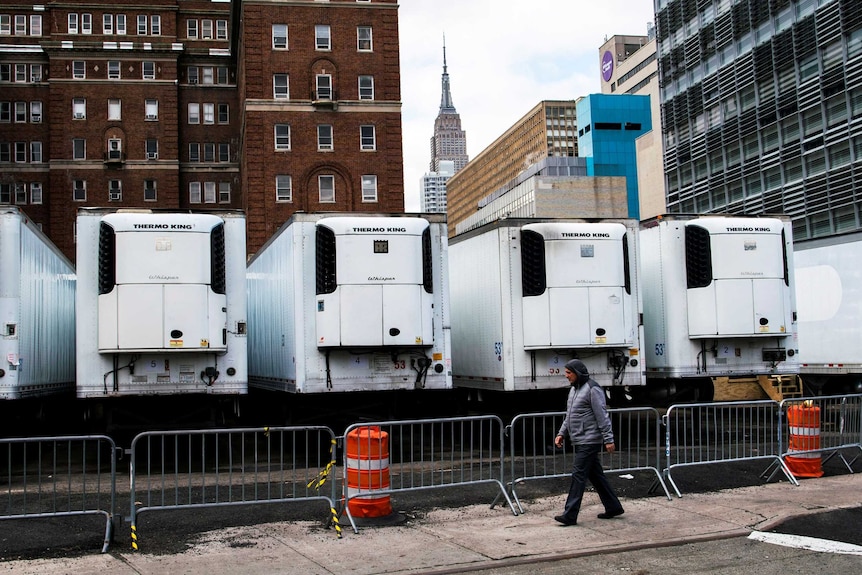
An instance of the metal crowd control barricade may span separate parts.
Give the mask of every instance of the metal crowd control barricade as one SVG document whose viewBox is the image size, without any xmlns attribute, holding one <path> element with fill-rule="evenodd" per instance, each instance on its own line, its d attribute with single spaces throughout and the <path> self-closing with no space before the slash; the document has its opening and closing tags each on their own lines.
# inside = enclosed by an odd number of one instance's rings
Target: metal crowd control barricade
<svg viewBox="0 0 862 575">
<path fill-rule="evenodd" d="M 667 463 L 663 473 L 679 498 L 681 494 L 671 474 L 676 467 L 769 459 L 772 465 L 760 476 L 765 477 L 776 464 L 792 484 L 799 485 L 781 458 L 781 427 L 779 403 L 771 400 L 756 401 L 724 402 L 672 405 L 663 418 L 666 430 L 665 451 Z"/>
<path fill-rule="evenodd" d="M 184 431 L 144 432 L 133 439 L 131 450 L 131 497 L 130 516 L 132 548 L 137 550 L 137 516 L 146 511 L 318 500 L 327 502 L 339 536 L 341 535 L 335 510 L 335 436 L 328 427 L 309 426 L 305 427 L 274 427 Z"/>
<path fill-rule="evenodd" d="M 574 462 L 574 451 L 568 440 L 561 449 L 554 446 L 554 439 L 565 416 L 565 412 L 548 412 L 517 415 L 507 429 L 510 447 L 509 452 L 512 497 L 522 513 L 523 509 L 517 493 L 517 486 L 529 480 L 567 477 L 571 475 Z M 613 453 L 602 452 L 602 465 L 605 472 L 620 473 L 635 471 L 650 471 L 656 474 L 656 480 L 650 489 L 650 493 L 661 485 L 669 501 L 671 497 L 660 471 L 661 451 L 660 417 L 654 408 L 622 408 L 609 410 L 617 450 Z"/>
<path fill-rule="evenodd" d="M 844 453 L 847 450 L 862 450 L 862 394 L 841 395 L 786 399 L 781 402 L 781 459 L 786 462 L 788 458 L 827 454 L 821 463 L 825 463 L 834 456 L 838 456 L 850 472 L 854 474 L 853 465 L 859 458 L 857 453 L 849 462 Z M 790 436 L 794 433 L 793 424 L 790 420 L 789 413 L 793 409 L 804 410 L 816 410 L 819 429 L 814 430 L 806 429 L 797 430 L 798 433 L 806 434 L 817 431 L 817 441 L 792 442 Z"/>
<path fill-rule="evenodd" d="M 381 465 L 360 465 L 364 472 L 366 487 L 360 482 L 344 494 L 344 510 L 354 531 L 359 532 L 350 509 L 350 500 L 355 498 L 376 497 L 399 492 L 485 484 L 495 484 L 500 490 L 491 507 L 495 505 L 501 495 L 505 498 L 513 514 L 518 514 L 504 486 L 504 433 L 502 421 L 496 415 L 453 418 L 373 422 L 349 425 L 343 436 L 347 437 L 356 429 L 375 428 L 375 435 L 387 434 L 389 452 L 385 468 Z M 348 462 L 348 452 L 344 452 L 344 486 L 348 484 L 347 470 L 355 463 Z M 374 453 L 376 448 L 370 445 L 361 452 Z"/>
<path fill-rule="evenodd" d="M 102 552 L 106 553 L 113 537 L 116 497 L 116 447 L 111 437 L 95 435 L 91 436 L 65 436 L 0 439 L 0 494 L 4 501 L 0 514 L 0 519 L 12 519 L 62 517 L 86 515 L 104 515 L 106 522 Z"/>
</svg>

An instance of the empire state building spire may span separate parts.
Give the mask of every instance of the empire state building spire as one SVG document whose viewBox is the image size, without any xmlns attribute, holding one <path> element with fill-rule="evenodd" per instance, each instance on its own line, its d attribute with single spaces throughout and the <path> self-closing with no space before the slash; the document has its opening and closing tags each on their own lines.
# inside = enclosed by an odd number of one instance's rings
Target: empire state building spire
<svg viewBox="0 0 862 575">
<path fill-rule="evenodd" d="M 443 40 L 443 59 L 442 92 L 440 108 L 438 115 L 435 121 L 434 134 L 431 139 L 431 157 L 430 168 L 432 172 L 440 172 L 440 161 L 453 161 L 455 173 L 459 170 L 469 161 L 466 151 L 466 135 L 461 126 L 461 120 L 454 106 L 451 93 L 446 55 L 445 34 Z"/>
<path fill-rule="evenodd" d="M 450 88 L 450 83 L 447 68 L 446 55 L 445 36 L 444 34 L 443 51 L 443 63 L 442 86 L 442 93 L 440 109 L 440 113 L 444 113 L 453 114 L 457 113 L 453 103 Z"/>
</svg>

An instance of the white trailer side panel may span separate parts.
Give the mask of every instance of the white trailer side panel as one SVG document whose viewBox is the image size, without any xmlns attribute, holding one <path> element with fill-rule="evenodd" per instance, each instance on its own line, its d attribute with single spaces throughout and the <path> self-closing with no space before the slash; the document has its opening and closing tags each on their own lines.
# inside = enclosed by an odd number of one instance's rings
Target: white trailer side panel
<svg viewBox="0 0 862 575">
<path fill-rule="evenodd" d="M 445 218 L 438 214 L 294 214 L 248 264 L 248 286 L 250 311 L 251 385 L 264 389 L 302 393 L 318 393 L 451 388 L 451 346 L 449 316 L 448 248 Z M 423 285 L 427 275 L 432 285 Z"/>
<path fill-rule="evenodd" d="M 3 207 L 0 211 L 0 328 L 3 332 L 0 341 L 0 399 L 15 399 L 73 392 L 75 379 L 75 271 L 72 265 L 35 225 L 15 207 Z"/>
<path fill-rule="evenodd" d="M 637 221 L 617 220 L 592 223 L 574 220 L 511 219 L 495 222 L 452 239 L 449 253 L 452 281 L 454 386 L 459 387 L 511 391 L 564 387 L 563 366 L 572 356 L 584 359 L 592 376 L 602 385 L 644 385 L 644 374 L 639 354 L 641 336 L 640 315 L 641 304 L 637 261 Z M 535 283 L 535 293 L 525 294 L 525 286 Z M 524 259 L 521 252 L 535 253 Z"/>
<path fill-rule="evenodd" d="M 803 374 L 841 375 L 862 373 L 862 274 L 862 234 L 857 233 L 821 240 L 799 242 L 794 245 L 794 261 L 796 273 L 796 294 L 798 307 L 800 370 Z"/>
<path fill-rule="evenodd" d="M 77 389 L 78 398 L 191 394 L 238 395 L 247 393 L 247 361 L 245 261 L 245 218 L 242 213 L 227 211 L 196 213 L 161 211 L 132 211 L 82 208 L 77 217 L 77 260 L 79 284 L 76 301 Z M 106 236 L 99 236 L 103 222 L 111 232 Z M 113 244 L 109 249 L 101 244 L 108 238 Z"/>
</svg>

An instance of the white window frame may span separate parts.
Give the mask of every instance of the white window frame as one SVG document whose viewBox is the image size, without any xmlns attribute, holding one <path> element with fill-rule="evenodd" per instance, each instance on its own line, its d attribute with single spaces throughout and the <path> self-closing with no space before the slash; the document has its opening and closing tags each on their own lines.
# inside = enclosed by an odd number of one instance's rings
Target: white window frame
<svg viewBox="0 0 862 575">
<path fill-rule="evenodd" d="M 278 203 L 287 203 L 292 202 L 292 176 L 288 175 L 276 175 L 276 194 L 275 201 Z"/>
<path fill-rule="evenodd" d="M 118 98 L 109 98 L 107 102 L 108 104 L 107 119 L 110 121 L 118 121 L 122 120 L 122 100 Z"/>
<path fill-rule="evenodd" d="M 86 79 L 86 61 L 77 60 L 72 62 L 72 77 L 75 79 Z"/>
<path fill-rule="evenodd" d="M 148 25 L 148 19 L 147 15 L 137 15 L 137 35 L 141 36 L 142 35 L 147 35 Z"/>
<path fill-rule="evenodd" d="M 275 50 L 289 50 L 288 26 L 287 24 L 272 24 L 272 48 Z M 283 30 L 283 35 L 280 34 Z"/>
<path fill-rule="evenodd" d="M 315 50 L 320 51 L 331 51 L 331 31 L 329 25 L 315 25 Z"/>
<path fill-rule="evenodd" d="M 205 142 L 203 145 L 203 157 L 202 159 L 204 163 L 216 163 L 216 147 L 215 143 L 209 142 Z"/>
<path fill-rule="evenodd" d="M 217 161 L 221 163 L 222 162 L 230 162 L 230 143 L 218 143 L 217 148 Z"/>
<path fill-rule="evenodd" d="M 15 15 L 15 35 L 20 35 L 22 36 L 27 35 L 27 15 Z"/>
<path fill-rule="evenodd" d="M 221 181 L 217 185 L 218 203 L 230 203 L 231 190 L 230 186 L 230 182 Z"/>
<path fill-rule="evenodd" d="M 30 203 L 38 205 L 43 203 L 43 188 L 41 182 L 31 182 L 30 185 Z"/>
<path fill-rule="evenodd" d="M 27 205 L 27 187 L 26 183 L 22 182 L 15 182 L 15 203 L 18 205 Z"/>
<path fill-rule="evenodd" d="M 78 21 L 78 13 L 69 13 L 67 16 L 67 34 L 79 34 Z"/>
<path fill-rule="evenodd" d="M 82 138 L 72 138 L 73 148 L 73 160 L 86 160 L 86 139 Z M 80 154 L 78 149 L 77 149 L 80 145 Z"/>
<path fill-rule="evenodd" d="M 190 19 L 186 21 L 187 35 L 187 39 L 198 39 L 198 21 L 195 19 Z"/>
<path fill-rule="evenodd" d="M 374 100 L 374 77 L 370 75 L 360 75 L 358 78 L 358 92 L 360 100 Z M 362 86 L 365 81 L 366 85 Z"/>
<path fill-rule="evenodd" d="M 108 181 L 108 189 L 109 195 L 108 200 L 109 202 L 118 201 L 122 201 L 122 180 L 116 179 L 112 179 Z"/>
<path fill-rule="evenodd" d="M 228 40 L 228 33 L 227 20 L 219 19 L 221 20 L 216 20 L 216 40 Z"/>
<path fill-rule="evenodd" d="M 83 13 L 80 18 L 81 30 L 81 34 L 91 35 L 93 30 L 93 23 L 92 14 L 88 13 Z"/>
<path fill-rule="evenodd" d="M 73 201 L 78 202 L 87 202 L 87 181 L 78 179 L 73 181 Z"/>
<path fill-rule="evenodd" d="M 121 65 L 120 61 L 108 61 L 107 65 L 107 69 L 108 79 L 121 79 Z"/>
<path fill-rule="evenodd" d="M 145 141 L 145 156 L 147 160 L 158 160 L 158 139 L 154 138 L 147 138 Z M 151 143 L 153 144 L 151 148 Z"/>
<path fill-rule="evenodd" d="M 273 99 L 289 99 L 289 74 L 273 74 Z M 283 87 L 279 82 L 282 78 L 284 82 Z"/>
<path fill-rule="evenodd" d="M 160 15 L 152 15 L 150 18 L 150 34 L 154 36 L 161 36 L 161 22 Z"/>
<path fill-rule="evenodd" d="M 127 35 L 127 25 L 126 27 L 127 22 L 125 14 L 116 14 L 116 35 Z"/>
<path fill-rule="evenodd" d="M 334 150 L 334 139 L 333 126 L 328 124 L 319 124 L 317 127 L 317 147 L 318 151 L 330 151 Z"/>
<path fill-rule="evenodd" d="M 86 98 L 73 98 L 72 103 L 72 118 L 76 120 L 85 120 L 87 116 L 86 111 Z"/>
<path fill-rule="evenodd" d="M 213 21 L 210 19 L 202 19 L 201 22 L 201 29 L 200 31 L 201 35 L 201 39 L 206 39 L 210 40 L 213 39 Z"/>
<path fill-rule="evenodd" d="M 189 182 L 189 204 L 198 204 L 202 203 L 201 182 Z"/>
<path fill-rule="evenodd" d="M 291 150 L 291 139 L 290 124 L 275 124 L 274 129 L 274 136 L 275 150 L 280 151 L 287 151 Z"/>
<path fill-rule="evenodd" d="M 376 127 L 373 125 L 360 125 L 360 150 L 365 151 L 376 151 Z"/>
<path fill-rule="evenodd" d="M 199 68 L 196 66 L 188 66 L 187 69 L 187 84 L 194 85 L 199 83 Z"/>
<path fill-rule="evenodd" d="M 203 191 L 203 197 L 204 203 L 211 204 L 217 203 L 216 186 L 216 182 L 212 181 L 204 182 Z"/>
<path fill-rule="evenodd" d="M 202 109 L 201 120 L 203 124 L 207 125 L 211 125 L 215 124 L 215 107 L 214 103 L 202 103 Z"/>
<path fill-rule="evenodd" d="M 27 163 L 27 155 L 28 147 L 26 142 L 14 142 L 14 163 Z"/>
<path fill-rule="evenodd" d="M 31 101 L 30 104 L 30 123 L 42 123 L 42 101 Z"/>
<path fill-rule="evenodd" d="M 335 203 L 335 175 L 318 175 L 319 203 Z M 327 193 L 326 197 L 324 197 L 324 193 Z"/>
<path fill-rule="evenodd" d="M 42 36 L 42 15 L 30 15 L 30 36 Z"/>
<path fill-rule="evenodd" d="M 188 124 L 193 125 L 200 124 L 200 103 L 188 103 Z"/>
<path fill-rule="evenodd" d="M 27 64 L 14 64 L 15 76 L 14 81 L 17 83 L 25 83 L 28 81 L 27 68 Z"/>
<path fill-rule="evenodd" d="M 189 162 L 199 163 L 201 158 L 200 149 L 200 144 L 196 142 L 191 142 L 193 143 L 189 143 Z"/>
<path fill-rule="evenodd" d="M 357 26 L 357 51 L 362 52 L 373 52 L 373 45 L 372 26 Z M 367 33 L 367 37 L 365 37 L 366 31 Z"/>
<path fill-rule="evenodd" d="M 154 202 L 158 200 L 157 191 L 157 180 L 153 179 L 145 179 L 143 183 L 143 195 L 144 201 L 150 201 Z"/>
<path fill-rule="evenodd" d="M 145 120 L 150 121 L 157 121 L 159 116 L 158 105 L 158 99 L 146 99 L 145 102 Z"/>
<path fill-rule="evenodd" d="M 107 141 L 107 156 L 108 160 L 122 160 L 122 140 L 118 138 L 109 138 Z"/>
<path fill-rule="evenodd" d="M 12 31 L 12 20 L 11 15 L 7 14 L 0 14 L 0 35 L 11 35 Z"/>
<path fill-rule="evenodd" d="M 361 175 L 362 201 L 364 203 L 376 203 L 378 200 L 378 179 L 377 175 L 368 174 L 368 175 Z"/>
<path fill-rule="evenodd" d="M 37 83 L 42 82 L 43 77 L 42 72 L 42 64 L 32 64 L 30 67 L 30 81 L 33 83 Z"/>
<path fill-rule="evenodd" d="M 113 14 L 103 14 L 103 34 L 107 35 L 111 35 L 114 33 L 113 18 Z"/>
<path fill-rule="evenodd" d="M 214 79 L 213 74 L 214 70 L 212 66 L 206 66 L 201 68 L 201 83 L 207 85 L 214 85 Z"/>
<path fill-rule="evenodd" d="M 142 61 L 142 78 L 146 80 L 152 80 L 156 79 L 156 67 L 154 61 Z"/>
<path fill-rule="evenodd" d="M 30 144 L 30 163 L 42 163 L 43 160 L 42 155 L 42 141 L 31 141 Z"/>
<path fill-rule="evenodd" d="M 225 103 L 219 103 L 217 106 L 217 122 L 220 124 L 230 124 L 230 117 L 229 104 Z"/>
<path fill-rule="evenodd" d="M 15 117 L 14 119 L 15 123 L 27 123 L 29 118 L 28 113 L 28 103 L 23 101 L 15 101 Z"/>
</svg>

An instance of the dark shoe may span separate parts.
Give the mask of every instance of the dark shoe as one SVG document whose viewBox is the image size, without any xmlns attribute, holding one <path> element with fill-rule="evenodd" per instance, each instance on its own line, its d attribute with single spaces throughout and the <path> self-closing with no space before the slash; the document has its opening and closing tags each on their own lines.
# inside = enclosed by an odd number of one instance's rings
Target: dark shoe
<svg viewBox="0 0 862 575">
<path fill-rule="evenodd" d="M 554 517 L 555 520 L 565 526 L 570 526 L 577 525 L 577 521 L 572 521 L 568 519 L 562 515 L 559 515 Z"/>
<path fill-rule="evenodd" d="M 611 519 L 621 515 L 625 512 L 623 508 L 610 512 L 599 513 L 597 516 L 600 519 Z"/>
</svg>

